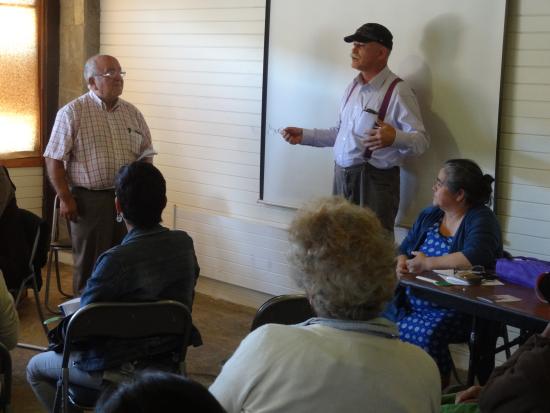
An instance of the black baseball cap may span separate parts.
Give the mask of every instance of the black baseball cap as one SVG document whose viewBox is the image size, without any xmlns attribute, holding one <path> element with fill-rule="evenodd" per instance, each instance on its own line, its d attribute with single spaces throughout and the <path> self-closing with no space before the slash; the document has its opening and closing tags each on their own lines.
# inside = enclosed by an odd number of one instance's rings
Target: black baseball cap
<svg viewBox="0 0 550 413">
<path fill-rule="evenodd" d="M 380 24 L 376 23 L 366 23 L 357 29 L 355 33 L 351 35 L 344 37 L 344 41 L 348 43 L 353 42 L 357 42 L 366 43 L 374 41 L 379 43 L 387 48 L 391 50 L 393 46 L 393 36 L 389 30 L 384 26 Z"/>
</svg>

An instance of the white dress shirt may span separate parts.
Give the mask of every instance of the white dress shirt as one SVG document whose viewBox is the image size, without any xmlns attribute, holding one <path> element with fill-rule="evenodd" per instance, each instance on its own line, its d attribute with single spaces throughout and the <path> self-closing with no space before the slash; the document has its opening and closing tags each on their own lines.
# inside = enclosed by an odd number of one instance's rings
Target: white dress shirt
<svg viewBox="0 0 550 413">
<path fill-rule="evenodd" d="M 397 76 L 386 67 L 366 84 L 360 73 L 345 90 L 341 103 L 339 118 L 337 126 L 327 129 L 304 129 L 302 144 L 319 147 L 334 146 L 334 157 L 337 164 L 342 167 L 349 167 L 367 162 L 379 169 L 386 169 L 401 165 L 404 157 L 421 155 L 429 146 L 429 137 L 425 130 L 416 96 L 411 88 L 403 81 L 397 83 L 390 100 L 384 122 L 393 126 L 396 131 L 396 138 L 391 146 L 374 151 L 369 159 L 365 159 L 364 155 L 366 147 L 364 141 L 369 132 L 360 131 L 356 128 L 363 109 L 369 108 L 378 112 L 388 87 Z"/>
</svg>

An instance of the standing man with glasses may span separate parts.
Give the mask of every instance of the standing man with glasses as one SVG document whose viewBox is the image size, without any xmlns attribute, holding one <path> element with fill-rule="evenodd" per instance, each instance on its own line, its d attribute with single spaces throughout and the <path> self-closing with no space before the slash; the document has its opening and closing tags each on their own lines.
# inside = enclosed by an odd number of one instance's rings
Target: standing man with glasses
<svg viewBox="0 0 550 413">
<path fill-rule="evenodd" d="M 281 133 L 287 143 L 322 147 L 333 146 L 335 159 L 333 193 L 344 197 L 354 204 L 370 207 L 376 214 L 384 227 L 393 233 L 395 219 L 398 211 L 400 196 L 400 167 L 405 157 L 421 155 L 429 147 L 429 138 L 424 127 L 417 99 L 412 89 L 389 69 L 387 64 L 393 45 L 393 36 L 387 28 L 377 23 L 366 23 L 357 29 L 355 33 L 343 38 L 345 42 L 352 43 L 351 56 L 351 67 L 360 72 L 345 91 L 340 106 L 340 115 L 336 126 L 328 129 L 304 129 L 292 126 L 284 128 Z"/>
<path fill-rule="evenodd" d="M 97 55 L 89 58 L 84 67 L 84 77 L 87 83 L 89 92 L 70 102 L 59 110 L 49 142 L 44 153 L 47 170 L 50 180 L 60 200 L 60 215 L 69 220 L 74 259 L 73 290 L 76 295 L 80 294 L 92 272 L 97 257 L 106 250 L 119 243 L 126 233 L 121 217 L 116 216 L 114 204 L 114 178 L 120 167 L 136 160 L 151 162 L 155 152 L 152 146 L 150 131 L 141 112 L 133 105 L 119 98 L 123 90 L 123 78 L 125 74 L 116 58 L 106 55 Z"/>
</svg>

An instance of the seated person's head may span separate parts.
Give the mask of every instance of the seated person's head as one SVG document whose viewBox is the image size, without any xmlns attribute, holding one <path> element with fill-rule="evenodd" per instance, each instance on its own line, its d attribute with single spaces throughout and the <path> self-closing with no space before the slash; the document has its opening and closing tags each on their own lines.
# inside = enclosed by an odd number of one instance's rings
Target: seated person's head
<svg viewBox="0 0 550 413">
<path fill-rule="evenodd" d="M 377 316 L 387 301 L 392 297 L 396 283 L 395 268 L 395 247 L 373 212 L 369 209 L 353 205 L 340 198 L 329 198 L 319 200 L 299 212 L 289 228 L 289 237 L 291 244 L 290 260 L 299 270 L 293 275 L 296 281 L 305 291 L 317 315 L 321 317 L 350 320 L 366 320 Z"/>
<path fill-rule="evenodd" d="M 123 383 L 111 391 L 107 390 L 99 399 L 95 409 L 96 413 L 155 413 L 159 412 L 166 413 L 196 413 L 223 413 L 224 410 L 214 397 L 202 385 L 176 374 L 161 372 L 145 372 L 134 381 Z"/>
<path fill-rule="evenodd" d="M 464 191 L 464 198 L 467 205 L 471 207 L 489 204 L 491 200 L 492 189 L 491 185 L 494 180 L 489 174 L 483 174 L 481 169 L 474 161 L 467 159 L 452 159 L 445 162 L 442 169 L 445 176 L 444 180 L 445 184 L 450 191 L 455 194 L 462 190 Z"/>
<path fill-rule="evenodd" d="M 121 167 L 115 179 L 115 190 L 117 199 L 124 219 L 132 225 L 139 228 L 150 228 L 161 222 L 161 215 L 167 203 L 166 194 L 166 182 L 160 171 L 150 163 L 142 162 L 137 161 L 125 166 Z"/>
</svg>

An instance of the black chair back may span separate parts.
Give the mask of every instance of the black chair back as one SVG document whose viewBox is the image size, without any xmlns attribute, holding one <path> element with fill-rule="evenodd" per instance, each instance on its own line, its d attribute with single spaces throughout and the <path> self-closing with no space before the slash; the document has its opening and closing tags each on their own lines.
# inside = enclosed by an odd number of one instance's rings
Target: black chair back
<svg viewBox="0 0 550 413">
<path fill-rule="evenodd" d="M 19 209 L 18 214 L 20 225 L 25 236 L 30 254 L 28 258 L 28 272 L 24 279 L 21 280 L 15 299 L 15 306 L 17 307 L 25 292 L 28 288 L 32 289 L 37 312 L 46 337 L 48 333 L 48 329 L 44 323 L 45 319 L 39 297 L 39 291 L 42 285 L 41 268 L 46 264 L 49 245 L 49 226 L 46 221 L 30 211 L 23 209 Z M 40 351 L 44 351 L 44 347 L 32 344 L 18 343 L 19 347 L 27 348 Z"/>
<path fill-rule="evenodd" d="M 54 411 L 60 407 L 62 412 L 68 412 L 69 396 L 69 358 L 74 342 L 89 338 L 104 337 L 126 339 L 134 339 L 154 336 L 171 335 L 182 336 L 184 344 L 181 349 L 179 361 L 181 367 L 185 359 L 188 344 L 190 340 L 192 325 L 191 313 L 184 304 L 170 300 L 165 301 L 138 303 L 94 303 L 86 305 L 73 314 L 68 324 L 65 334 L 62 364 L 62 372 L 61 385 L 62 389 L 60 406 L 54 406 Z M 74 400 L 75 404 L 81 404 Z"/>
<path fill-rule="evenodd" d="M 29 259 L 29 272 L 34 274 L 37 284 L 37 288 L 40 289 L 42 284 L 41 268 L 46 264 L 50 240 L 49 226 L 47 222 L 32 212 L 24 209 L 19 209 L 19 218 L 31 253 Z"/>
<path fill-rule="evenodd" d="M 316 316 L 306 296 L 304 295 L 281 295 L 272 298 L 265 302 L 258 310 L 253 320 L 250 330 L 250 332 L 261 326 L 269 323 L 289 325 L 300 323 Z"/>
<path fill-rule="evenodd" d="M 2 377 L 0 388 L 0 408 L 2 412 L 8 412 L 9 410 L 11 399 L 12 375 L 12 363 L 10 354 L 7 348 L 0 342 L 0 374 Z"/>
</svg>

